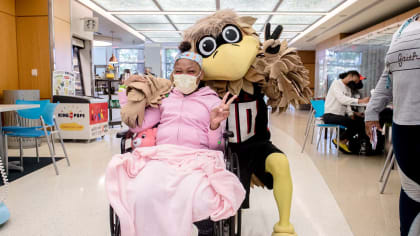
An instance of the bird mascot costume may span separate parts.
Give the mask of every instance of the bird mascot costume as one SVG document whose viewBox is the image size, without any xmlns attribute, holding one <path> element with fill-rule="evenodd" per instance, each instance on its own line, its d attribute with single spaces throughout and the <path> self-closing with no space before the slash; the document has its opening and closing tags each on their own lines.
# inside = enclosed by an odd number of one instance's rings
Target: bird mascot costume
<svg viewBox="0 0 420 236">
<path fill-rule="evenodd" d="M 183 33 L 183 44 L 190 45 L 192 51 L 200 53 L 203 57 L 204 82 L 221 96 L 228 92 L 238 96 L 235 101 L 230 107 L 230 113 L 227 123 L 227 129 L 235 135 L 229 139 L 229 145 L 238 155 L 241 181 L 247 191 L 247 196 L 241 208 L 249 208 L 249 191 L 251 183 L 260 186 L 264 186 L 273 190 L 278 209 L 280 220 L 274 225 L 273 236 L 289 236 L 296 235 L 294 228 L 290 221 L 290 214 L 293 186 L 287 157 L 275 146 L 270 141 L 270 133 L 268 129 L 268 111 L 267 106 L 271 106 L 273 112 L 281 112 L 286 110 L 289 104 L 309 103 L 311 92 L 309 88 L 309 75 L 295 49 L 289 48 L 286 41 L 280 42 L 279 37 L 282 31 L 282 26 L 277 26 L 273 33 L 270 32 L 270 23 L 265 26 L 265 41 L 261 43 L 258 35 L 252 26 L 257 19 L 249 16 L 238 16 L 233 10 L 222 10 L 201 19 Z"/>
</svg>

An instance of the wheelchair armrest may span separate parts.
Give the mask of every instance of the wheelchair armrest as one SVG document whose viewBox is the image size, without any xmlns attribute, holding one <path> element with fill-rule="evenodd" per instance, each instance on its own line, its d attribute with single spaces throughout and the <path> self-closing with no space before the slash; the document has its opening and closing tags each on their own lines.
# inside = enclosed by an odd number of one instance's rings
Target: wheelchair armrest
<svg viewBox="0 0 420 236">
<path fill-rule="evenodd" d="M 116 137 L 119 138 L 127 138 L 131 137 L 133 133 L 129 130 L 123 130 L 125 131 L 121 131 L 116 134 Z"/>
<path fill-rule="evenodd" d="M 226 139 L 233 137 L 234 137 L 234 133 L 231 131 L 225 131 L 223 134 L 223 138 Z"/>
</svg>

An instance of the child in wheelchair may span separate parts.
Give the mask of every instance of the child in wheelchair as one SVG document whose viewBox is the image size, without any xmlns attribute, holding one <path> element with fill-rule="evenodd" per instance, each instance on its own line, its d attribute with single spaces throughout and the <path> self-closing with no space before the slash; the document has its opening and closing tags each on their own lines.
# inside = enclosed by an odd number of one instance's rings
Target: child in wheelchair
<svg viewBox="0 0 420 236">
<path fill-rule="evenodd" d="M 202 59 L 200 55 L 190 51 L 191 45 L 180 45 L 181 52 L 176 58 L 174 68 L 171 78 L 175 86 L 158 108 L 146 107 L 142 122 L 135 127 L 131 128 L 132 132 L 138 133 L 157 127 L 152 133 L 156 135 L 156 146 L 136 148 L 133 152 L 114 156 L 108 166 L 106 173 L 106 189 L 112 207 L 119 217 L 121 226 L 121 235 L 161 236 L 166 235 L 180 236 L 191 235 L 192 222 L 199 222 L 200 235 L 212 235 L 212 224 L 205 220 L 209 218 L 215 221 L 233 216 L 240 206 L 245 196 L 245 191 L 237 177 L 232 173 L 226 170 L 222 151 L 224 146 L 223 135 L 225 121 L 229 114 L 229 106 L 236 97 L 234 96 L 228 100 L 229 93 L 221 100 L 213 90 L 202 85 L 199 81 L 203 78 Z M 123 95 L 119 100 L 123 107 L 126 100 Z"/>
</svg>

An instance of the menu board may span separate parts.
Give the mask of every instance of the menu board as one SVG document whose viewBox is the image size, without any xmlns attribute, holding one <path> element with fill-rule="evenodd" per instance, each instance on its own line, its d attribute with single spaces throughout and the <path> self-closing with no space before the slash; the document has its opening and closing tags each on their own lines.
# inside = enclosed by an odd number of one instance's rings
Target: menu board
<svg viewBox="0 0 420 236">
<path fill-rule="evenodd" d="M 63 71 L 53 71 L 53 95 L 75 95 L 75 78 L 74 73 Z"/>
</svg>

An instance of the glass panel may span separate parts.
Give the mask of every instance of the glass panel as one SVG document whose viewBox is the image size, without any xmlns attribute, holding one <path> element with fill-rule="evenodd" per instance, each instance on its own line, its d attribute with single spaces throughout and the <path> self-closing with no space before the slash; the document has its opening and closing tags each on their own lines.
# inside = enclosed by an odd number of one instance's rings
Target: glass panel
<svg viewBox="0 0 420 236">
<path fill-rule="evenodd" d="M 130 24 L 134 29 L 139 30 L 175 30 L 171 24 Z"/>
<path fill-rule="evenodd" d="M 200 19 L 208 15 L 168 15 L 169 17 L 173 22 L 174 23 L 190 23 L 192 24 L 196 22 Z"/>
<path fill-rule="evenodd" d="M 142 35 L 143 34 L 149 37 L 149 38 L 152 37 L 167 37 L 165 38 L 172 37 L 180 37 L 180 33 L 174 32 L 145 32 L 143 33 L 142 31 Z"/>
<path fill-rule="evenodd" d="M 221 0 L 220 3 L 220 7 L 221 9 L 225 9 L 229 8 L 234 9 L 237 11 L 273 11 L 274 8 L 278 0 Z"/>
<path fill-rule="evenodd" d="M 176 24 L 176 27 L 180 30 L 185 30 L 193 25 L 194 24 Z"/>
<path fill-rule="evenodd" d="M 255 24 L 253 25 L 258 24 L 264 24 L 268 18 L 270 16 L 268 15 L 239 15 L 242 16 L 251 16 L 257 18 L 257 20 Z"/>
<path fill-rule="evenodd" d="M 169 22 L 164 15 L 115 15 L 127 23 L 169 23 Z"/>
<path fill-rule="evenodd" d="M 312 24 L 322 17 L 323 16 L 315 15 L 276 15 L 271 18 L 270 23 L 275 24 L 300 24 L 298 25 L 305 24 Z"/>
<path fill-rule="evenodd" d="M 162 8 L 166 11 L 214 11 L 216 10 L 215 1 L 207 0 L 196 0 L 192 1 L 178 0 L 158 0 L 158 2 Z"/>
<path fill-rule="evenodd" d="M 305 30 L 310 25 L 283 25 L 283 31 L 297 32 L 301 32 Z M 254 24 L 254 29 L 258 30 L 256 31 L 259 32 L 264 32 L 264 27 L 266 26 L 262 24 L 258 24 L 255 26 Z M 272 24 L 271 27 L 271 31 L 274 31 L 275 27 L 279 24 Z"/>
<path fill-rule="evenodd" d="M 141 10 L 144 11 L 159 11 L 159 10 L 152 0 L 126 0 L 122 1 L 108 0 L 94 0 L 92 1 L 109 11 L 137 11 Z"/>
<path fill-rule="evenodd" d="M 307 27 L 308 29 L 309 25 L 283 25 L 283 30 L 286 31 L 294 31 L 299 32 L 304 31 Z"/>
<path fill-rule="evenodd" d="M 129 69 L 131 74 L 143 74 L 144 72 L 144 63 L 120 63 L 119 66 L 120 78 L 124 71 L 125 69 Z"/>
<path fill-rule="evenodd" d="M 261 42 L 264 42 L 265 41 L 264 36 L 264 34 L 260 34 L 259 37 Z M 280 37 L 280 41 L 286 40 L 289 41 L 291 40 L 282 37 L 281 39 Z"/>
<path fill-rule="evenodd" d="M 199 20 L 199 19 L 203 18 L 208 15 L 168 15 L 170 18 L 174 23 L 189 24 L 193 24 Z M 264 24 L 267 19 L 269 15 L 248 15 L 257 18 L 256 24 Z"/>
<path fill-rule="evenodd" d="M 299 33 L 293 32 L 281 32 L 283 33 L 279 36 L 282 38 L 286 38 L 288 39 L 296 37 L 298 34 Z"/>
<path fill-rule="evenodd" d="M 131 62 L 136 63 L 144 59 L 143 50 L 141 49 L 117 49 L 117 57 L 119 62 Z"/>
<path fill-rule="evenodd" d="M 257 32 L 262 32 L 264 29 L 265 24 L 254 24 L 253 27 Z"/>
<path fill-rule="evenodd" d="M 303 1 L 291 0 L 284 0 L 278 9 L 278 11 L 287 11 L 308 12 L 328 12 L 336 7 L 342 3 L 346 1 L 342 0 L 307 0 Z"/>
<path fill-rule="evenodd" d="M 165 56 L 162 58 L 164 59 L 163 64 L 165 65 L 164 68 L 164 76 L 169 79 L 173 69 L 176 55 L 178 54 L 178 49 L 172 48 L 167 48 L 169 49 L 165 49 Z"/>
<path fill-rule="evenodd" d="M 181 40 L 181 37 L 176 37 L 178 38 L 152 38 L 153 41 L 158 42 L 181 42 L 182 38 Z"/>
<path fill-rule="evenodd" d="M 131 48 L 125 48 L 127 49 L 122 48 L 120 49 L 116 49 L 116 55 L 118 59 L 119 63 L 119 76 L 124 73 L 124 69 L 130 69 L 130 73 L 132 74 L 137 73 L 143 73 L 144 71 L 144 53 L 143 49 Z"/>
</svg>

